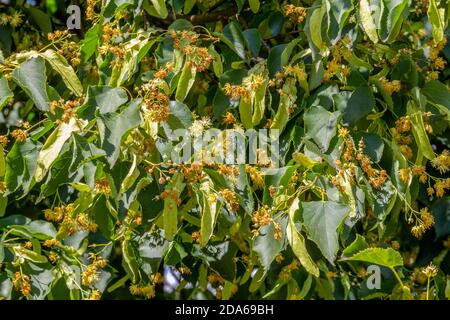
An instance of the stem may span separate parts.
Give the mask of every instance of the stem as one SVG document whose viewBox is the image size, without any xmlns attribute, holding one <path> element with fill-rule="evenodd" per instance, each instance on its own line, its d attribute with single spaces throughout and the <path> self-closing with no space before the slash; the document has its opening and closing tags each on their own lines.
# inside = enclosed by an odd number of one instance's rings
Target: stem
<svg viewBox="0 0 450 320">
<path fill-rule="evenodd" d="M 428 277 L 427 282 L 427 287 L 426 296 L 426 300 L 429 300 L 429 296 L 430 282 L 430 277 Z"/>
<path fill-rule="evenodd" d="M 396 268 L 390 268 L 390 269 L 393 273 L 398 281 L 402 288 L 403 290 L 404 285 L 401 279 L 395 269 Z"/>
</svg>

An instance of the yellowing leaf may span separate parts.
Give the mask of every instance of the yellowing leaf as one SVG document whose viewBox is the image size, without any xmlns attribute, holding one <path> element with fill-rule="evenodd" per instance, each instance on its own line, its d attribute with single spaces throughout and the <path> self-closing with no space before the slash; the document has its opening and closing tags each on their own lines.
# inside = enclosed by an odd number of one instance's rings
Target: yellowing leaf
<svg viewBox="0 0 450 320">
<path fill-rule="evenodd" d="M 376 43 L 379 41 L 376 26 L 373 18 L 371 12 L 369 2 L 368 0 L 360 0 L 360 7 L 359 11 L 361 23 L 364 31 L 372 42 Z"/>
<path fill-rule="evenodd" d="M 181 102 L 185 101 L 184 100 L 187 96 L 195 80 L 196 72 L 196 71 L 195 67 L 191 67 L 188 63 L 185 63 L 183 68 L 179 79 L 175 97 L 177 101 Z"/>
<path fill-rule="evenodd" d="M 435 44 L 436 43 L 438 43 L 442 41 L 444 37 L 444 29 L 445 13 L 445 9 L 443 8 L 438 8 L 437 4 L 441 1 L 437 0 L 438 3 L 436 3 L 436 0 L 430 0 L 429 2 L 428 13 L 428 17 L 430 22 L 432 26 L 432 32 Z"/>
<path fill-rule="evenodd" d="M 83 94 L 83 88 L 81 83 L 74 71 L 72 67 L 68 64 L 65 58 L 58 53 L 50 49 L 41 54 L 42 57 L 47 60 L 54 70 L 60 74 L 62 78 L 68 89 L 72 91 L 75 95 L 80 96 Z"/>
<path fill-rule="evenodd" d="M 172 178 L 166 189 L 171 194 L 164 199 L 163 220 L 163 225 L 165 234 L 165 238 L 170 241 L 173 240 L 178 228 L 178 203 L 176 197 L 178 197 L 183 190 L 185 185 L 183 182 L 183 174 L 176 173 Z"/>
<path fill-rule="evenodd" d="M 36 170 L 34 178 L 38 182 L 42 180 L 46 174 L 51 165 L 55 161 L 63 147 L 65 142 L 69 139 L 73 132 L 81 131 L 77 121 L 72 117 L 68 123 L 61 123 L 53 133 L 49 136 L 41 150 L 38 156 Z"/>
<path fill-rule="evenodd" d="M 290 245 L 294 253 L 300 261 L 302 265 L 308 272 L 317 277 L 319 276 L 319 269 L 315 263 L 310 256 L 306 248 L 304 236 L 297 230 L 294 220 L 295 213 L 299 208 L 299 199 L 295 198 L 289 210 L 289 217 L 288 226 L 286 232 L 287 237 Z"/>
</svg>

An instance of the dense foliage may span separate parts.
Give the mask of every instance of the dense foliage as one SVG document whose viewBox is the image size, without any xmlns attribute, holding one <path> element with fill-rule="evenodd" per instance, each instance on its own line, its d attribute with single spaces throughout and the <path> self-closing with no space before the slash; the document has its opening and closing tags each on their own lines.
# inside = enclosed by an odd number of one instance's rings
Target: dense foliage
<svg viewBox="0 0 450 320">
<path fill-rule="evenodd" d="M 450 176 L 450 83 L 449 2 L 445 0 L 233 0 L 80 0 L 81 29 L 67 30 L 66 21 L 75 18 L 62 1 L 35 1 L 13 0 L 0 3 L 0 299 L 129 299 L 133 298 L 252 299 L 450 299 Z M 169 161 L 173 149 L 172 130 L 186 128 L 194 138 L 207 129 L 280 129 L 278 167 L 259 149 L 257 164 L 220 164 L 203 155 L 206 150 L 198 150 L 200 161 L 182 164 Z M 371 270 L 380 271 L 380 287 L 371 287 Z"/>
</svg>

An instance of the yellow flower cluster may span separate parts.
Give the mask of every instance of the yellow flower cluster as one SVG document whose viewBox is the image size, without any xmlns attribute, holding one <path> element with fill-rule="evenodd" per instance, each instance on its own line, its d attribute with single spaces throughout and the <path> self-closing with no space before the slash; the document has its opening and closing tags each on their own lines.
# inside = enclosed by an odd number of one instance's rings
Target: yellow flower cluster
<svg viewBox="0 0 450 320">
<path fill-rule="evenodd" d="M 148 118 L 150 121 L 159 123 L 167 121 L 169 117 L 170 107 L 169 108 L 170 99 L 166 92 L 164 91 L 164 87 L 168 85 L 166 83 L 163 79 L 167 73 L 165 70 L 159 70 L 155 75 L 155 79 L 151 80 L 147 83 L 143 85 L 138 93 L 144 97 L 144 117 Z"/>
<path fill-rule="evenodd" d="M 8 136 L 2 135 L 0 135 L 0 146 L 5 147 L 6 147 L 9 141 L 10 140 L 6 137 Z"/>
<path fill-rule="evenodd" d="M 301 23 L 306 19 L 307 13 L 307 8 L 301 7 L 297 7 L 291 4 L 285 6 L 284 15 L 289 17 L 292 22 L 297 23 Z"/>
<path fill-rule="evenodd" d="M 20 292 L 23 296 L 28 296 L 31 292 L 31 280 L 29 276 L 20 272 L 15 272 L 15 276 L 12 282 L 15 289 Z"/>
<path fill-rule="evenodd" d="M 450 170 L 450 154 L 449 150 L 445 149 L 440 155 L 431 160 L 431 163 L 434 168 L 438 170 L 441 174 L 445 173 Z"/>
<path fill-rule="evenodd" d="M 15 28 L 20 26 L 23 22 L 23 14 L 19 12 L 14 10 L 12 14 L 9 15 L 5 13 L 0 14 L 0 26 L 3 25 L 9 24 L 10 26 Z"/>
<path fill-rule="evenodd" d="M 416 237 L 416 238 L 420 238 L 424 233 L 434 225 L 434 219 L 433 215 L 429 212 L 428 208 L 422 208 L 420 211 L 419 216 L 416 221 L 415 225 L 412 227 L 411 231 L 412 235 Z"/>
<path fill-rule="evenodd" d="M 411 129 L 411 123 L 409 115 L 399 118 L 395 123 L 395 128 L 391 128 L 390 131 L 396 143 L 400 146 L 400 150 L 403 155 L 408 159 L 412 158 L 413 152 L 409 145 L 414 141 L 410 133 Z"/>
<path fill-rule="evenodd" d="M 21 142 L 25 142 L 28 136 L 28 132 L 21 129 L 15 129 L 15 130 L 11 132 L 11 135 L 16 141 Z"/>
<path fill-rule="evenodd" d="M 97 1 L 95 0 L 87 0 L 86 18 L 88 21 L 92 21 L 95 20 L 96 15 L 95 12 L 95 6 Z"/>
<path fill-rule="evenodd" d="M 427 267 L 422 270 L 422 272 L 426 277 L 431 278 L 435 278 L 433 277 L 437 276 L 439 269 L 432 263 L 430 263 Z"/>
<path fill-rule="evenodd" d="M 246 165 L 246 171 L 249 175 L 253 185 L 257 187 L 258 189 L 262 189 L 264 186 L 264 177 L 262 173 L 254 166 L 248 165 Z"/>
<path fill-rule="evenodd" d="M 350 67 L 342 63 L 342 58 L 344 58 L 351 54 L 351 52 L 345 45 L 343 46 L 344 43 L 339 42 L 333 47 L 332 54 L 332 58 L 326 65 L 324 76 L 324 82 L 330 82 L 331 78 L 335 75 L 339 74 L 345 77 L 349 75 L 351 71 Z"/>
<path fill-rule="evenodd" d="M 162 274 L 158 272 L 154 273 L 156 274 L 151 275 L 151 280 L 153 284 L 153 285 L 157 286 L 155 285 L 160 285 L 164 283 L 164 278 Z"/>
<path fill-rule="evenodd" d="M 55 239 L 48 239 L 44 241 L 43 246 L 49 248 L 56 246 L 60 246 L 61 244 L 61 242 L 59 240 Z"/>
<path fill-rule="evenodd" d="M 209 53 L 207 48 L 194 46 L 192 45 L 187 45 L 183 50 L 187 57 L 188 57 L 186 63 L 190 66 L 195 68 L 197 72 L 202 72 L 208 69 L 213 59 L 211 55 Z"/>
<path fill-rule="evenodd" d="M 223 117 L 222 123 L 225 125 L 234 125 L 237 121 L 235 117 L 231 112 L 227 112 Z"/>
<path fill-rule="evenodd" d="M 229 189 L 226 188 L 220 191 L 221 196 L 224 198 L 224 199 L 226 203 L 229 210 L 235 213 L 238 211 L 240 206 L 236 195 L 235 192 L 234 192 Z"/>
<path fill-rule="evenodd" d="M 90 295 L 88 299 L 89 300 L 100 300 L 101 298 L 101 294 L 99 290 L 93 289 L 95 290 L 92 290 Z"/>
<path fill-rule="evenodd" d="M 55 42 L 60 40 L 65 37 L 69 34 L 67 30 L 62 30 L 64 31 L 58 30 L 54 32 L 52 32 L 47 34 L 47 39 L 50 41 Z"/>
<path fill-rule="evenodd" d="M 185 266 L 180 266 L 179 268 L 178 266 L 178 271 L 183 275 L 188 275 L 192 274 L 192 272 L 189 267 Z"/>
<path fill-rule="evenodd" d="M 246 100 L 249 98 L 249 94 L 250 94 L 246 87 L 243 85 L 231 85 L 230 83 L 226 83 L 223 89 L 225 94 L 231 97 L 232 100 L 236 100 L 242 97 L 242 98 Z"/>
<path fill-rule="evenodd" d="M 80 213 L 74 216 L 74 212 L 75 208 L 72 203 L 66 206 L 56 207 L 52 209 L 48 209 L 44 210 L 44 215 L 47 220 L 55 222 L 60 224 L 60 231 L 65 232 L 69 234 L 73 234 L 80 231 L 86 231 L 95 232 L 98 228 L 97 224 L 93 223 L 89 217 L 86 213 Z M 55 245 L 56 243 L 52 244 Z"/>
<path fill-rule="evenodd" d="M 259 230 L 257 230 L 263 226 L 267 225 L 272 222 L 272 218 L 270 214 L 267 209 L 268 208 L 262 207 L 253 213 L 252 218 L 253 228 L 255 228 L 255 233 L 259 233 Z"/>
<path fill-rule="evenodd" d="M 400 92 L 401 88 L 402 88 L 401 83 L 399 80 L 388 81 L 387 79 L 383 78 L 380 81 L 383 88 L 390 96 L 394 93 L 396 92 Z"/>
<path fill-rule="evenodd" d="M 82 284 L 85 286 L 89 286 L 99 281 L 99 269 L 103 269 L 106 265 L 107 263 L 102 257 L 98 256 L 93 256 L 93 260 L 92 264 L 88 265 L 86 269 L 82 274 L 81 276 Z"/>
<path fill-rule="evenodd" d="M 434 188 L 437 197 L 443 197 L 444 194 L 446 189 L 450 189 L 450 178 L 446 178 L 446 179 L 439 180 L 434 184 Z M 428 190 L 428 194 L 431 195 L 431 190 Z"/>
<path fill-rule="evenodd" d="M 355 149 L 352 138 L 349 136 L 347 128 L 341 128 L 339 131 L 339 136 L 343 138 L 345 147 L 344 158 L 347 162 L 344 166 L 340 160 L 336 161 L 336 164 L 338 168 L 338 175 L 332 179 L 332 183 L 342 190 L 342 187 L 340 181 L 340 177 L 344 178 L 346 176 L 350 183 L 353 184 L 355 180 L 354 178 L 356 169 L 354 163 L 355 159 L 354 155 Z M 387 181 L 388 177 L 386 170 L 382 169 L 376 169 L 372 166 L 372 162 L 368 156 L 363 153 L 363 150 L 365 146 L 363 139 L 361 139 L 358 144 L 358 149 L 356 154 L 356 158 L 362 170 L 367 176 L 371 185 L 375 188 L 379 188 Z"/>
<path fill-rule="evenodd" d="M 66 59 L 70 61 L 73 66 L 77 66 L 80 64 L 81 60 L 81 49 L 79 45 L 75 42 L 71 41 L 64 41 L 61 47 L 58 51 L 58 53 L 65 57 Z"/>
<path fill-rule="evenodd" d="M 186 46 L 195 44 L 198 42 L 200 35 L 194 32 L 185 30 L 183 31 L 177 31 L 173 29 L 172 29 L 170 30 L 169 31 L 169 36 L 172 38 L 173 42 L 173 47 L 176 49 L 183 50 Z"/>
<path fill-rule="evenodd" d="M 291 272 L 295 270 L 300 266 L 300 262 L 298 260 L 294 259 L 289 265 L 285 266 L 279 274 L 279 278 L 282 280 L 289 280 L 291 277 Z"/>
<path fill-rule="evenodd" d="M 148 284 L 143 286 L 135 285 L 130 286 L 130 293 L 133 295 L 137 295 L 142 296 L 146 299 L 151 299 L 155 297 L 155 293 L 154 286 L 150 284 Z"/>
<path fill-rule="evenodd" d="M 216 273 L 210 273 L 207 278 L 209 283 L 212 285 L 216 287 L 217 286 L 224 284 L 225 280 L 224 281 L 223 277 Z"/>
<path fill-rule="evenodd" d="M 106 176 L 95 181 L 94 187 L 94 191 L 102 194 L 109 195 L 111 194 L 111 190 L 108 178 Z"/>
</svg>

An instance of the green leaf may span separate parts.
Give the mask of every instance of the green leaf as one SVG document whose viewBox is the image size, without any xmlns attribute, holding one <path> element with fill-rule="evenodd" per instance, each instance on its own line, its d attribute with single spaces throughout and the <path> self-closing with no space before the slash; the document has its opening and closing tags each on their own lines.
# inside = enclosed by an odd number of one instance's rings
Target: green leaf
<svg viewBox="0 0 450 320">
<path fill-rule="evenodd" d="M 16 246 L 12 248 L 16 257 L 20 258 L 24 258 L 25 259 L 39 264 L 48 262 L 47 258 L 44 256 L 36 253 L 21 246 Z"/>
<path fill-rule="evenodd" d="M 50 292 L 52 288 L 51 284 L 54 280 L 55 276 L 52 271 L 52 267 L 49 263 L 37 265 L 31 262 L 26 262 L 22 267 L 24 273 L 30 276 L 31 290 L 30 297 L 29 295 L 28 299 L 33 300 L 43 300 Z"/>
<path fill-rule="evenodd" d="M 326 13 L 326 4 L 323 0 L 321 7 L 315 9 L 312 13 L 309 18 L 309 29 L 308 29 L 312 43 L 321 51 L 325 50 L 326 46 L 322 38 L 322 24 L 324 17 Z"/>
<path fill-rule="evenodd" d="M 214 74 L 218 77 L 219 77 L 222 75 L 223 71 L 223 66 L 222 59 L 219 53 L 215 50 L 213 45 L 212 44 L 209 48 L 209 53 L 212 55 L 213 59 L 213 63 L 212 61 Z"/>
<path fill-rule="evenodd" d="M 308 272 L 317 277 L 319 276 L 319 269 L 315 263 L 312 259 L 307 250 L 304 237 L 298 230 L 296 226 L 295 219 L 295 214 L 299 208 L 299 202 L 298 198 L 295 198 L 289 210 L 289 220 L 286 232 L 288 241 L 294 253 L 299 260 L 301 264 Z"/>
<path fill-rule="evenodd" d="M 245 48 L 245 44 L 246 42 L 244 36 L 240 27 L 236 22 L 232 21 L 224 27 L 222 32 L 226 39 L 229 41 L 228 44 L 238 55 L 241 59 L 245 60 L 246 59 Z"/>
<path fill-rule="evenodd" d="M 0 145 L 0 178 L 1 178 L 5 175 L 6 171 L 6 163 L 4 154 L 4 150 L 2 145 Z"/>
<path fill-rule="evenodd" d="M 369 0 L 360 0 L 359 16 L 362 27 L 364 31 L 371 41 L 377 44 L 379 39 L 378 40 L 377 28 L 374 20 L 372 16 L 372 13 L 370 7 Z"/>
<path fill-rule="evenodd" d="M 375 106 L 375 99 L 372 92 L 370 88 L 365 86 L 363 87 L 358 87 L 351 95 L 343 112 L 343 122 L 348 125 L 352 125 L 370 113 Z"/>
<path fill-rule="evenodd" d="M 377 163 L 381 160 L 383 155 L 384 149 L 384 143 L 382 139 L 377 134 L 360 131 L 361 132 L 356 132 L 352 133 L 353 141 L 358 144 L 361 139 L 364 141 L 364 146 L 363 150 L 364 154 L 368 155 L 371 160 Z"/>
<path fill-rule="evenodd" d="M 253 57 L 258 57 L 262 42 L 262 38 L 258 30 L 254 28 L 252 28 L 244 31 L 243 30 L 243 35 L 246 41 L 247 46 L 251 53 Z"/>
<path fill-rule="evenodd" d="M 345 261 L 361 261 L 375 264 L 379 265 L 384 266 L 392 270 L 393 269 L 398 266 L 403 266 L 403 261 L 402 257 L 400 253 L 391 248 L 368 248 L 358 252 L 350 257 L 343 259 Z"/>
<path fill-rule="evenodd" d="M 179 197 L 185 186 L 183 182 L 183 175 L 178 173 L 173 176 L 166 189 L 170 192 L 174 192 L 175 196 L 169 196 L 164 199 L 163 220 L 165 234 L 166 240 L 172 241 L 178 229 L 178 203 L 176 197 Z"/>
<path fill-rule="evenodd" d="M 377 189 L 372 187 L 369 183 L 366 183 L 367 189 L 365 194 L 368 201 L 373 211 L 375 217 L 380 221 L 384 221 L 387 216 L 392 210 L 394 205 L 397 198 L 397 191 L 395 187 L 390 180 L 388 181 L 381 186 L 381 187 Z"/>
<path fill-rule="evenodd" d="M 271 126 L 271 129 L 278 129 L 282 131 L 286 125 L 289 119 L 289 109 L 293 107 L 297 99 L 297 92 L 295 84 L 296 80 L 292 78 L 288 78 L 282 88 L 283 92 L 280 98 L 280 103 L 278 107 L 277 113 L 276 113 Z"/>
<path fill-rule="evenodd" d="M 412 101 L 409 101 L 407 106 L 408 114 L 410 115 L 412 131 L 417 145 L 419 149 L 422 153 L 427 159 L 431 160 L 435 158 L 435 154 L 429 140 L 425 127 L 422 116 L 422 114 Z"/>
<path fill-rule="evenodd" d="M 102 148 L 106 153 L 107 160 L 112 168 L 119 157 L 121 142 L 126 133 L 140 124 L 141 120 L 139 110 L 140 104 L 140 100 L 134 100 L 124 109 L 119 113 L 109 113 L 101 115 L 97 118 L 97 122 L 99 129 Z"/>
<path fill-rule="evenodd" d="M 84 119 L 91 120 L 95 117 L 95 112 L 98 106 L 99 113 L 103 115 L 107 113 L 111 113 L 116 112 L 119 107 L 124 104 L 128 101 L 128 96 L 125 90 L 121 88 L 106 86 L 98 85 L 100 86 L 89 86 L 87 92 L 87 96 L 85 102 L 80 107 L 77 112 L 80 117 Z"/>
<path fill-rule="evenodd" d="M 213 199 L 208 199 L 208 193 L 204 192 L 201 192 L 202 202 L 202 215 L 201 219 L 200 240 L 200 245 L 205 246 L 213 234 L 215 224 L 217 219 L 218 211 L 218 201 Z"/>
<path fill-rule="evenodd" d="M 168 14 L 167 8 L 166 7 L 165 0 L 150 0 L 155 10 L 159 17 L 163 19 L 167 18 Z"/>
<path fill-rule="evenodd" d="M 6 208 L 8 204 L 8 200 L 7 197 L 1 194 L 0 195 L 0 217 L 3 217 L 6 212 Z"/>
<path fill-rule="evenodd" d="M 185 14 L 189 14 L 189 13 L 195 5 L 197 1 L 198 0 L 187 0 L 184 2 L 183 13 Z"/>
<path fill-rule="evenodd" d="M 186 61 L 181 72 L 180 78 L 179 79 L 175 96 L 175 99 L 180 102 L 183 102 L 187 96 L 194 83 L 196 75 L 196 69 L 195 67 L 191 67 L 187 61 Z"/>
<path fill-rule="evenodd" d="M 134 238 L 135 242 L 137 242 L 137 250 L 140 264 L 140 268 L 143 270 L 146 275 L 152 274 L 158 271 L 161 262 L 166 254 L 169 247 L 169 242 L 165 238 L 165 230 L 161 229 L 158 229 L 150 233 L 149 232 Z"/>
<path fill-rule="evenodd" d="M 12 76 L 15 81 L 27 94 L 33 101 L 39 110 L 44 111 L 49 111 L 49 98 L 47 93 L 46 84 L 47 80 L 46 75 L 46 69 L 44 60 L 40 56 L 34 57 L 23 63 L 17 68 L 16 68 L 12 74 Z"/>
<path fill-rule="evenodd" d="M 59 125 L 52 133 L 47 139 L 40 152 L 37 160 L 36 167 L 35 175 L 34 176 L 36 181 L 39 182 L 43 179 L 51 165 L 58 157 L 66 141 L 71 137 L 72 133 L 80 130 L 79 124 L 75 118 L 71 118 L 68 124 L 64 122 Z"/>
<path fill-rule="evenodd" d="M 114 232 L 114 228 L 115 222 L 108 207 L 107 202 L 108 201 L 104 195 L 100 195 L 100 196 L 95 202 L 91 210 L 95 222 L 98 226 L 100 231 L 106 239 L 112 239 Z"/>
<path fill-rule="evenodd" d="M 236 266 L 235 257 L 238 250 L 237 245 L 230 241 L 221 242 L 207 245 L 208 246 L 202 247 L 199 245 L 194 245 L 193 248 L 192 255 L 197 258 L 201 258 L 209 267 L 217 272 L 225 279 L 229 281 L 234 281 L 236 274 Z"/>
<path fill-rule="evenodd" d="M 422 89 L 422 93 L 426 96 L 428 100 L 434 104 L 439 110 L 442 113 L 446 116 L 448 122 L 450 122 L 450 91 L 447 86 L 437 80 L 433 80 L 426 83 Z"/>
<path fill-rule="evenodd" d="M 36 162 L 41 144 L 32 142 L 29 138 L 24 143 L 16 142 L 6 157 L 6 165 L 5 182 L 9 193 L 16 191 L 21 186 L 23 190 L 23 196 L 27 193 L 32 183 L 32 178 L 34 177 L 36 166 Z"/>
<path fill-rule="evenodd" d="M 74 71 L 72 67 L 67 62 L 65 58 L 58 53 L 51 49 L 47 49 L 44 53 L 40 53 L 42 57 L 47 60 L 54 70 L 60 74 L 62 78 L 68 89 L 72 91 L 75 95 L 80 97 L 83 93 L 83 88 L 81 83 Z"/>
<path fill-rule="evenodd" d="M 257 254 L 261 263 L 265 270 L 269 270 L 270 266 L 272 262 L 278 254 L 285 248 L 286 244 L 284 234 L 283 235 L 281 240 L 275 240 L 275 228 L 273 223 L 268 223 L 270 224 L 264 226 L 260 229 L 259 234 L 256 238 L 254 242 L 253 249 Z M 288 221 L 287 217 L 284 216 L 275 222 L 279 223 L 282 231 L 285 232 Z"/>
<path fill-rule="evenodd" d="M 403 14 L 408 4 L 408 0 L 380 0 L 381 4 L 381 14 L 379 18 L 379 35 L 382 41 L 390 43 L 396 38 L 400 31 L 401 26 L 403 22 Z"/>
<path fill-rule="evenodd" d="M 52 32 L 52 25 L 50 17 L 42 11 L 36 8 L 32 7 L 29 7 L 25 8 L 26 11 L 32 19 L 38 26 L 44 34 L 48 34 L 48 33 Z"/>
<path fill-rule="evenodd" d="M 442 41 L 444 37 L 445 19 L 445 8 L 438 8 L 439 0 L 431 0 L 429 1 L 428 12 L 428 18 L 432 26 L 432 32 L 434 40 L 436 44 Z"/>
<path fill-rule="evenodd" d="M 40 240 L 44 240 L 51 239 L 55 238 L 57 233 L 55 228 L 54 228 L 53 224 L 46 221 L 40 220 L 35 220 L 31 222 L 23 225 L 10 225 L 9 228 L 15 231 L 21 232 L 24 234 L 28 234 L 33 237 Z"/>
<path fill-rule="evenodd" d="M 81 50 L 83 58 L 83 62 L 87 62 L 97 51 L 98 49 L 100 30 L 101 32 L 101 24 L 97 23 L 99 24 L 96 24 L 87 31 L 82 42 L 81 46 Z"/>
<path fill-rule="evenodd" d="M 356 234 L 356 239 L 348 246 L 343 250 L 343 256 L 347 256 L 348 257 L 352 256 L 358 252 L 366 249 L 370 247 L 369 246 L 366 241 L 364 237 L 358 234 Z"/>
<path fill-rule="evenodd" d="M 434 228 L 436 231 L 436 239 L 443 237 L 450 234 L 450 197 L 440 199 L 435 202 L 431 208 L 431 212 L 433 213 L 435 220 Z"/>
<path fill-rule="evenodd" d="M 327 110 L 320 106 L 312 106 L 308 111 L 304 113 L 305 130 L 308 137 L 312 138 L 319 146 L 323 152 L 327 151 L 329 147 L 331 140 L 336 134 L 336 128 L 338 120 L 341 114 L 339 111 L 331 112 Z"/>
<path fill-rule="evenodd" d="M 0 264 L 3 263 L 5 256 L 4 245 L 4 241 L 6 238 L 6 234 L 4 233 L 0 239 Z M 0 292 L 1 294 L 1 290 Z"/>
<path fill-rule="evenodd" d="M 287 46 L 287 44 L 281 44 L 271 48 L 267 59 L 267 65 L 269 72 L 270 77 L 274 77 L 277 72 L 281 71 L 283 66 L 282 63 L 282 55 Z"/>
<path fill-rule="evenodd" d="M 5 77 L 0 76 L 0 112 L 3 108 L 8 102 L 11 97 L 13 97 L 13 93 L 10 89 L 8 83 L 8 82 Z"/>
<path fill-rule="evenodd" d="M 137 282 L 139 277 L 139 267 L 136 256 L 136 250 L 133 246 L 131 241 L 127 239 L 123 241 L 122 246 L 122 253 L 123 257 L 122 262 L 122 266 L 124 267 L 125 271 L 131 278 L 133 283 Z"/>
<path fill-rule="evenodd" d="M 312 201 L 310 202 L 302 202 L 302 213 L 305 227 L 310 237 L 318 246 L 322 253 L 331 264 L 333 264 L 339 247 L 338 240 L 338 234 L 337 230 L 350 211 L 350 207 L 348 205 L 331 201 Z"/>
<path fill-rule="evenodd" d="M 260 1 L 258 0 L 249 0 L 249 5 L 252 12 L 256 14 L 259 10 L 260 6 Z"/>
</svg>

